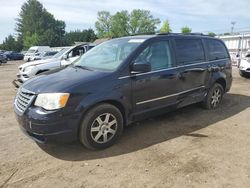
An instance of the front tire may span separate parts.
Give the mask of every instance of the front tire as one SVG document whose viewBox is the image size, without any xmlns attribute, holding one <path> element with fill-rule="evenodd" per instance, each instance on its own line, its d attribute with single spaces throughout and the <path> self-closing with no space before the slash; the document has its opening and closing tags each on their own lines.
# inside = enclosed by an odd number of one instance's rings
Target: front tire
<svg viewBox="0 0 250 188">
<path fill-rule="evenodd" d="M 222 100 L 224 92 L 224 90 L 221 84 L 217 83 L 215 83 L 210 89 L 204 101 L 203 102 L 203 107 L 210 110 L 210 109 L 214 109 L 218 108 L 218 107 Z"/>
<path fill-rule="evenodd" d="M 239 70 L 239 73 L 241 77 L 248 77 L 250 74 L 247 74 L 246 72 Z"/>
<path fill-rule="evenodd" d="M 121 135 L 123 130 L 123 118 L 121 112 L 114 106 L 110 104 L 101 104 L 96 106 L 91 109 L 84 115 L 84 119 L 82 121 L 80 128 L 79 138 L 81 143 L 86 147 L 90 149 L 103 149 L 109 147 L 114 144 Z"/>
</svg>

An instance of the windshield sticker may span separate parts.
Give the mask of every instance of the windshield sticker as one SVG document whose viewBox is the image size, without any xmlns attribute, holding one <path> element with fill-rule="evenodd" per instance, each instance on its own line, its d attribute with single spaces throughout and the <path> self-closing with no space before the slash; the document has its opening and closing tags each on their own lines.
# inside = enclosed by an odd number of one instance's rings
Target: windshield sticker
<svg viewBox="0 0 250 188">
<path fill-rule="evenodd" d="M 145 41 L 145 39 L 131 39 L 127 42 L 132 43 L 141 43 Z"/>
</svg>

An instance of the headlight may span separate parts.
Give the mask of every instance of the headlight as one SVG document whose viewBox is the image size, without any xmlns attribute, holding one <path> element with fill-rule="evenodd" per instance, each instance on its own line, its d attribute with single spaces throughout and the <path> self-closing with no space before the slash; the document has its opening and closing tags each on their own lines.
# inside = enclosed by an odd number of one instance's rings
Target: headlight
<svg viewBox="0 0 250 188">
<path fill-rule="evenodd" d="M 24 68 L 24 72 L 29 72 L 36 66 L 30 66 L 26 68 Z"/>
<path fill-rule="evenodd" d="M 68 100 L 70 94 L 68 93 L 45 93 L 43 94 L 38 94 L 38 95 L 35 102 L 35 106 L 38 106 L 43 108 L 47 110 L 52 110 L 59 109 L 65 107 L 66 104 Z"/>
</svg>

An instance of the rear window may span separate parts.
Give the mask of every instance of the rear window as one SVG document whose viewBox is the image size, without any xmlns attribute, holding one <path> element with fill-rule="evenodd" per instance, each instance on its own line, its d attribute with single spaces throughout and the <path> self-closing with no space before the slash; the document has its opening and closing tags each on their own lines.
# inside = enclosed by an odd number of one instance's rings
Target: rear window
<svg viewBox="0 0 250 188">
<path fill-rule="evenodd" d="M 208 50 L 208 57 L 210 61 L 222 59 L 227 58 L 229 58 L 229 56 L 226 48 L 222 42 L 218 40 L 216 40 L 206 39 L 206 43 Z"/>
<path fill-rule="evenodd" d="M 205 61 L 205 56 L 203 47 L 202 42 L 200 39 L 177 39 L 175 40 L 176 46 L 176 50 L 177 60 L 178 64 L 188 64 L 197 63 Z"/>
</svg>

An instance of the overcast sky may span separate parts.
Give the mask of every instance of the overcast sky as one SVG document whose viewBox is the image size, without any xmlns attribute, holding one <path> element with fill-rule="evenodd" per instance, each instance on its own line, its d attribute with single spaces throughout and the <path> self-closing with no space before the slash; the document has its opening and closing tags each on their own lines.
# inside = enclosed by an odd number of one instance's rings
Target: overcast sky
<svg viewBox="0 0 250 188">
<path fill-rule="evenodd" d="M 48 11 L 54 15 L 56 19 L 64 20 L 66 23 L 66 30 L 68 31 L 78 29 L 94 28 L 94 24 L 96 20 L 98 11 L 105 10 L 115 13 L 117 11 L 124 10 L 143 9 L 150 10 L 154 17 L 160 18 L 162 20 L 169 19 L 173 32 L 180 32 L 180 27 L 187 26 L 191 27 L 193 32 L 203 32 L 212 31 L 218 33 L 229 32 L 231 27 L 231 21 L 235 21 L 237 22 L 235 26 L 236 30 L 250 30 L 250 4 L 249 0 L 238 0 L 234 1 L 224 0 L 146 0 L 142 1 L 130 0 L 40 0 L 40 1 Z M 0 43 L 9 34 L 15 34 L 14 27 L 15 29 L 15 18 L 17 18 L 21 6 L 26 0 L 0 0 Z"/>
</svg>

